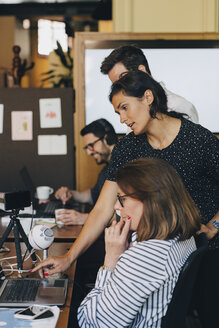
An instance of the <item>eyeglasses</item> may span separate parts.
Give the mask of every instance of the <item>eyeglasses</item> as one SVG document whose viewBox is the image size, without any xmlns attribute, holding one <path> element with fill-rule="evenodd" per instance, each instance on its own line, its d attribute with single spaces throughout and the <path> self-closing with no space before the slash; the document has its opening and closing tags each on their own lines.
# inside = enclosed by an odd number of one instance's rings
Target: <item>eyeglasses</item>
<svg viewBox="0 0 219 328">
<path fill-rule="evenodd" d="M 117 198 L 121 206 L 124 207 L 124 198 L 130 196 L 134 195 L 136 193 L 130 193 L 132 194 L 127 194 L 120 196 L 122 195 L 117 194 Z"/>
<path fill-rule="evenodd" d="M 83 147 L 83 148 L 86 152 L 88 150 L 86 149 L 93 150 L 94 146 L 98 141 L 103 140 L 104 136 L 101 137 L 92 143 L 90 143 Z"/>
</svg>

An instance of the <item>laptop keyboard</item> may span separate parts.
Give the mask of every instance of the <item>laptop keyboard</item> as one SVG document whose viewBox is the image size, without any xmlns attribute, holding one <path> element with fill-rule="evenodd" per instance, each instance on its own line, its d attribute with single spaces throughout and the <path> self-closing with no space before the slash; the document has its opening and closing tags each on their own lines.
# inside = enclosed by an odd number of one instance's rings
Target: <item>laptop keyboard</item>
<svg viewBox="0 0 219 328">
<path fill-rule="evenodd" d="M 8 286 L 7 294 L 5 296 L 5 301 L 10 302 L 33 301 L 35 300 L 39 285 L 40 285 L 40 281 L 38 280 L 22 279 L 18 279 L 16 280 L 12 280 L 10 283 L 10 287 Z"/>
<path fill-rule="evenodd" d="M 84 212 L 85 205 L 81 203 L 74 201 L 69 201 L 67 204 L 63 205 L 61 201 L 55 200 L 54 202 L 53 200 L 45 204 L 37 204 L 36 214 L 32 215 L 32 214 L 23 213 L 19 214 L 19 217 L 24 218 L 30 217 L 41 218 L 54 218 L 55 216 L 55 209 L 59 209 L 63 208 L 68 209 L 73 209 L 79 212 Z"/>
<path fill-rule="evenodd" d="M 62 209 L 60 208 L 67 209 L 73 209 L 80 212 L 83 212 L 83 204 L 75 201 L 72 201 L 64 205 L 63 205 L 61 201 L 57 200 L 55 201 L 51 201 L 45 204 L 40 204 L 37 210 L 37 214 L 40 215 L 44 216 L 55 217 L 55 215 L 54 214 L 56 209 Z"/>
<path fill-rule="evenodd" d="M 58 203 L 59 202 L 52 201 L 51 201 L 47 203 L 45 208 L 44 211 L 46 213 L 50 213 L 54 214 L 55 209 L 62 207 L 63 206 Z"/>
</svg>

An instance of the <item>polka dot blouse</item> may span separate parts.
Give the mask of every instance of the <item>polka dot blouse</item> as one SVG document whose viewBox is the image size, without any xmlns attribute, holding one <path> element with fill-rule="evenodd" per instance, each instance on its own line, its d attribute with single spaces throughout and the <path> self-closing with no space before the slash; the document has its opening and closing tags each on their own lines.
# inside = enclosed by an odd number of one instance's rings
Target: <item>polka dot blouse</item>
<svg viewBox="0 0 219 328">
<path fill-rule="evenodd" d="M 203 223 L 207 223 L 219 210 L 219 140 L 209 131 L 200 125 L 191 122 L 185 119 L 181 119 L 181 125 L 179 133 L 171 144 L 167 147 L 163 149 L 154 149 L 148 142 L 145 134 L 135 136 L 133 132 L 120 139 L 114 148 L 108 170 L 107 179 L 111 181 L 115 181 L 114 176 L 115 171 L 122 165 L 128 162 L 141 158 L 160 158 L 166 161 L 174 167 L 181 177 L 185 186 L 199 209 L 203 218 Z M 218 235 L 210 241 L 209 248 L 219 248 L 219 235 Z"/>
</svg>

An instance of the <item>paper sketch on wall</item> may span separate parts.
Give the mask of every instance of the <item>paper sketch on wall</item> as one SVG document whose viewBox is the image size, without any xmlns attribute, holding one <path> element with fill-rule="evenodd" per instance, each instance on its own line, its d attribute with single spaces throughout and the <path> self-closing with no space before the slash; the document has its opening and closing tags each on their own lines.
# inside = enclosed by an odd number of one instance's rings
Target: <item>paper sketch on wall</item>
<svg viewBox="0 0 219 328">
<path fill-rule="evenodd" d="M 4 133 L 3 132 L 3 119 L 4 105 L 2 104 L 0 104 L 0 134 Z"/>
<path fill-rule="evenodd" d="M 39 100 L 40 118 L 40 127 L 43 128 L 58 128 L 62 127 L 61 107 L 61 99 L 59 98 L 48 98 L 46 99 L 41 99 Z"/>
<path fill-rule="evenodd" d="M 66 155 L 67 153 L 67 135 L 38 135 L 38 155 Z"/>
<path fill-rule="evenodd" d="M 33 112 L 31 111 L 12 111 L 11 114 L 11 121 L 12 127 L 11 125 L 12 136 L 12 140 L 32 140 L 33 138 Z"/>
</svg>

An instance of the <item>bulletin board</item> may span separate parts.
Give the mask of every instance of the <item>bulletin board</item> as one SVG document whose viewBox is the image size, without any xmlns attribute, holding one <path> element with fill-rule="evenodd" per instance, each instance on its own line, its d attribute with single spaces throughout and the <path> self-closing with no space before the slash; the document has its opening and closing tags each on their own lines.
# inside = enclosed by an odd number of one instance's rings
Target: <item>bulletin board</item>
<svg viewBox="0 0 219 328">
<path fill-rule="evenodd" d="M 0 104 L 3 105 L 3 130 L 0 134 L 0 148 L 1 152 L 0 177 L 0 191 L 17 191 L 26 189 L 20 175 L 20 171 L 22 167 L 26 166 L 35 186 L 44 185 L 48 185 L 55 189 L 61 186 L 67 186 L 71 188 L 75 188 L 75 150 L 73 137 L 74 133 L 73 128 L 73 114 L 74 108 L 73 89 L 69 88 L 57 89 L 47 88 L 49 89 L 30 88 L 24 89 L 20 88 L 0 89 Z M 39 99 L 49 99 L 51 98 L 60 99 L 61 109 L 61 127 L 52 127 L 42 128 L 40 124 L 40 112 Z M 32 112 L 32 140 L 12 140 L 12 123 L 11 112 L 17 112 L 24 111 Z M 39 155 L 38 150 L 38 135 L 43 136 L 66 136 L 67 142 L 65 154 Z"/>
</svg>

